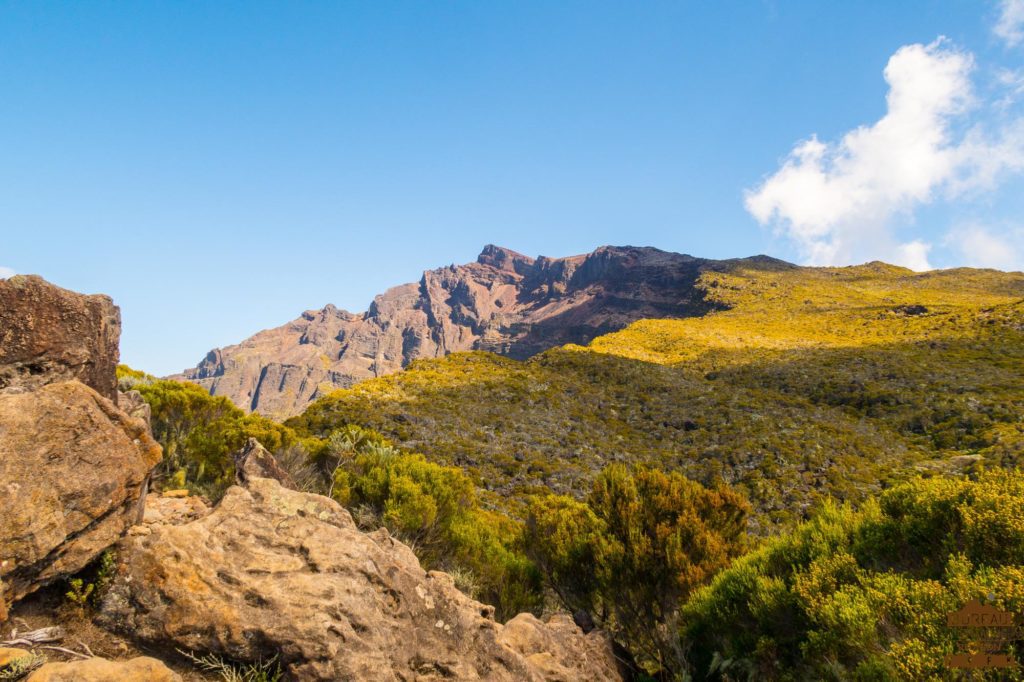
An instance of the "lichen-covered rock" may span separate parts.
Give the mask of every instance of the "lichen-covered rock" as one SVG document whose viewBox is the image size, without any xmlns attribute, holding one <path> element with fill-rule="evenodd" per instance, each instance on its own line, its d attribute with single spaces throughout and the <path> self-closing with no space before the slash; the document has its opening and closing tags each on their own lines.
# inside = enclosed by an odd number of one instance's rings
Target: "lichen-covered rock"
<svg viewBox="0 0 1024 682">
<path fill-rule="evenodd" d="M 410 549 L 382 530 L 368 534 L 359 532 L 346 509 L 326 497 L 288 490 L 272 479 L 254 478 L 247 488 L 232 487 L 210 514 L 185 525 L 152 525 L 150 534 L 126 537 L 118 547 L 118 574 L 102 604 L 101 623 L 151 644 L 219 654 L 237 661 L 265 660 L 275 654 L 294 679 L 309 680 L 588 680 L 593 681 L 621 679 L 607 637 L 598 631 L 586 635 L 564 618 L 548 625 L 524 615 L 505 626 L 493 621 L 493 610 L 459 592 L 448 574 L 424 571 Z"/>
<path fill-rule="evenodd" d="M 115 369 L 119 359 L 120 311 L 106 295 L 83 295 L 57 287 L 36 276 L 17 275 L 6 280 L 0 279 L 0 390 L 30 390 L 46 384 L 77 379 L 116 403 L 117 398 Z"/>
<path fill-rule="evenodd" d="M 76 380 L 48 385 L 28 393 L 0 393 L 0 579 L 4 592 L 0 598 L 14 601 L 50 581 L 78 572 L 103 550 L 116 542 L 138 516 L 140 489 L 149 472 L 161 458 L 161 450 L 141 421 L 128 417 L 103 396 Z"/>
<path fill-rule="evenodd" d="M 24 682 L 181 682 L 182 678 L 158 660 L 150 657 L 138 657 L 127 661 L 112 661 L 100 658 L 63 662 L 47 663 L 31 674 Z"/>
<path fill-rule="evenodd" d="M 145 424 L 150 434 L 152 434 L 152 411 L 150 406 L 144 399 L 139 391 L 135 390 L 124 392 L 118 391 L 117 395 L 118 397 L 117 403 L 119 408 L 131 417 L 142 420 Z"/>
</svg>

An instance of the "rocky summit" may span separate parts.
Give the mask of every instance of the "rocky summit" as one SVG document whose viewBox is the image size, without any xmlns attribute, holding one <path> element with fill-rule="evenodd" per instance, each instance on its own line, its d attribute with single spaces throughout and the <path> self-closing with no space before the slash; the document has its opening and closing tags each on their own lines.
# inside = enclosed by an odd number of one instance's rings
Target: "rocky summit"
<svg viewBox="0 0 1024 682">
<path fill-rule="evenodd" d="M 312 401 L 333 389 L 347 387 L 360 380 L 394 373 L 416 359 L 442 357 L 455 351 L 484 350 L 520 359 L 565 343 L 584 343 L 643 318 L 681 318 L 703 314 L 713 307 L 694 284 L 701 273 L 718 262 L 646 247 L 602 247 L 588 254 L 564 258 L 530 257 L 489 244 L 474 263 L 426 271 L 418 282 L 397 286 L 376 297 L 367 312 L 355 315 L 330 305 L 303 313 L 299 318 L 283 326 L 261 332 L 239 344 L 211 351 L 198 366 L 177 377 L 196 382 L 215 395 L 226 396 L 241 408 L 279 418 L 298 414 Z"/>
</svg>

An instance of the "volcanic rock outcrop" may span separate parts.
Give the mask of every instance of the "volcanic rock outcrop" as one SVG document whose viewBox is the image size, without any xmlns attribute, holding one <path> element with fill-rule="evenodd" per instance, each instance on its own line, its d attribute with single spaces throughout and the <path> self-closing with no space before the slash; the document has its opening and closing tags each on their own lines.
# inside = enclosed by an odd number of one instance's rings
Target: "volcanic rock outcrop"
<svg viewBox="0 0 1024 682">
<path fill-rule="evenodd" d="M 28 389 L 63 380 L 77 379 L 112 401 L 117 402 L 116 366 L 119 360 L 120 312 L 108 296 L 100 295 L 82 295 L 53 285 L 34 275 L 17 275 L 0 282 L 0 390 L 20 387 Z"/>
<path fill-rule="evenodd" d="M 474 263 L 426 271 L 419 282 L 399 286 L 377 296 L 367 312 L 355 315 L 332 306 L 306 312 L 289 324 L 259 333 L 237 345 L 211 351 L 199 365 L 176 377 L 200 383 L 214 395 L 228 396 L 239 408 L 281 418 L 300 413 L 308 403 L 329 391 L 363 379 L 396 372 L 414 359 L 439 357 L 455 351 L 486 350 L 521 359 L 557 345 L 586 342 L 643 318 L 687 317 L 706 313 L 711 307 L 695 283 L 703 269 L 718 263 L 650 248 L 603 247 L 589 254 L 557 259 L 542 257 L 534 259 L 497 246 L 487 246 Z"/>
<path fill-rule="evenodd" d="M 524 614 L 503 625 L 494 621 L 492 609 L 458 592 L 448 574 L 423 571 L 412 551 L 383 530 L 367 534 L 358 530 L 347 511 L 329 498 L 286 489 L 273 479 L 251 478 L 247 488 L 234 486 L 207 516 L 183 525 L 155 524 L 148 533 L 126 537 L 118 547 L 118 574 L 102 605 L 101 622 L 148 643 L 202 653 L 212 652 L 239 662 L 263 660 L 274 654 L 292 678 L 306 680 L 621 680 L 608 636 L 596 631 L 584 635 L 567 616 L 545 623 Z"/>
<path fill-rule="evenodd" d="M 5 606 L 51 581 L 77 572 L 122 535 L 138 516 L 141 489 L 149 473 L 161 457 L 160 447 L 150 436 L 144 422 L 124 414 L 111 400 L 117 398 L 115 368 L 118 358 L 119 311 L 107 297 L 79 295 L 50 285 L 40 278 L 19 276 L 0 282 L 0 506 L 0 617 Z"/>
</svg>

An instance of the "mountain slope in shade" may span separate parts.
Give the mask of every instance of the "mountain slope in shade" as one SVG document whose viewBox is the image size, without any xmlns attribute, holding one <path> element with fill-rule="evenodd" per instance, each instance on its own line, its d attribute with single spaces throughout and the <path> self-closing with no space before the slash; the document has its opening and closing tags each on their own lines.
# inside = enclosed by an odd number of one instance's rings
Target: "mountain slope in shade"
<svg viewBox="0 0 1024 682">
<path fill-rule="evenodd" d="M 426 271 L 418 282 L 397 286 L 376 297 L 367 312 L 355 315 L 330 305 L 303 313 L 299 318 L 283 326 L 261 332 L 239 344 L 211 351 L 198 366 L 174 378 L 197 382 L 215 395 L 225 395 L 241 408 L 280 418 L 300 413 L 313 400 L 336 388 L 347 387 L 360 380 L 390 374 L 416 359 L 442 357 L 454 351 L 485 350 L 521 360 L 551 347 L 572 343 L 584 343 L 643 318 L 678 318 L 702 315 L 715 307 L 694 284 L 703 271 L 719 263 L 645 247 L 602 247 L 589 254 L 557 259 L 542 257 L 534 259 L 504 248 L 488 245 L 474 263 Z"/>
</svg>

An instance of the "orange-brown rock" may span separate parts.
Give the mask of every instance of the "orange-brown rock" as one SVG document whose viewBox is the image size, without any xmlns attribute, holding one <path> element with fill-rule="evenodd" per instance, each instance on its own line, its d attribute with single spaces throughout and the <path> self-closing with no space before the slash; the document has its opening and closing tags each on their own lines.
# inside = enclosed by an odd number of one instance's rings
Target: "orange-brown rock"
<svg viewBox="0 0 1024 682">
<path fill-rule="evenodd" d="M 50 383 L 77 379 L 116 403 L 117 399 L 115 369 L 119 359 L 120 312 L 108 296 L 98 295 L 86 296 L 54 286 L 37 276 L 17 275 L 6 280 L 0 279 L 0 390 L 31 389 Z"/>
<path fill-rule="evenodd" d="M 308 403 L 327 392 L 366 378 L 393 373 L 417 358 L 439 357 L 455 351 L 484 350 L 519 358 L 565 343 L 584 343 L 642 318 L 686 317 L 706 313 L 710 306 L 694 283 L 703 270 L 717 263 L 649 248 L 603 247 L 590 254 L 559 259 L 527 257 L 501 247 L 487 246 L 474 263 L 426 271 L 418 283 L 403 284 L 377 296 L 367 312 L 356 315 L 330 306 L 308 312 L 284 326 L 264 331 L 234 346 L 214 350 L 196 367 L 177 377 L 197 382 L 215 395 L 227 396 L 239 407 L 276 417 L 298 415 Z"/>
<path fill-rule="evenodd" d="M 203 653 L 210 652 L 241 662 L 277 657 L 293 679 L 373 681 L 422 680 L 582 680 L 595 681 L 621 679 L 608 637 L 596 631 L 586 635 L 565 618 L 547 624 L 523 615 L 503 626 L 493 620 L 493 610 L 459 592 L 448 574 L 424 571 L 410 549 L 382 530 L 367 534 L 358 530 L 347 511 L 329 498 L 286 489 L 273 479 L 253 478 L 247 488 L 232 487 L 210 514 L 185 525 L 152 525 L 150 534 L 126 537 L 118 547 L 119 572 L 102 605 L 101 622 L 147 643 Z"/>
<path fill-rule="evenodd" d="M 159 445 L 150 437 L 143 422 L 127 416 L 100 394 L 76 380 L 47 385 L 30 392 L 0 393 L 0 574 L 6 600 L 13 601 L 51 581 L 78 572 L 103 550 L 116 542 L 137 517 L 141 485 L 162 455 Z"/>
<path fill-rule="evenodd" d="M 235 478 L 237 483 L 244 486 L 251 480 L 255 478 L 271 478 L 276 480 L 284 486 L 293 490 L 297 487 L 290 474 L 279 465 L 274 456 L 259 443 L 257 439 L 250 437 L 245 445 L 237 452 L 232 455 L 235 465 Z"/>
<path fill-rule="evenodd" d="M 164 665 L 161 661 L 148 657 L 139 657 L 126 661 L 112 661 L 101 658 L 63 662 L 47 663 L 27 677 L 25 682 L 179 682 L 182 678 Z"/>
</svg>

